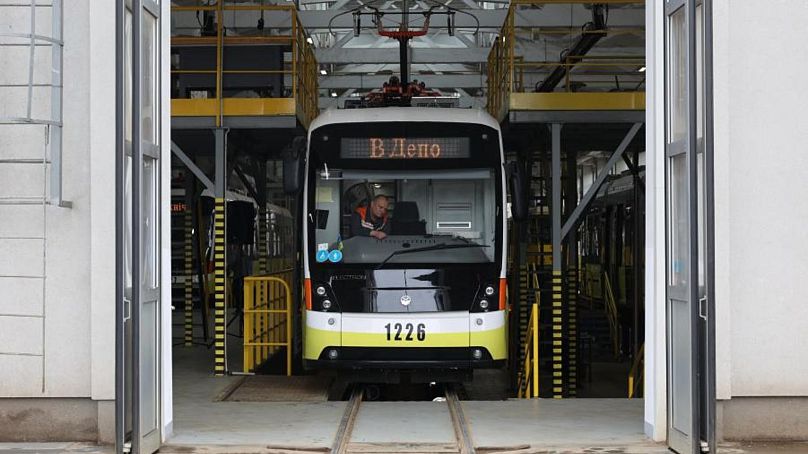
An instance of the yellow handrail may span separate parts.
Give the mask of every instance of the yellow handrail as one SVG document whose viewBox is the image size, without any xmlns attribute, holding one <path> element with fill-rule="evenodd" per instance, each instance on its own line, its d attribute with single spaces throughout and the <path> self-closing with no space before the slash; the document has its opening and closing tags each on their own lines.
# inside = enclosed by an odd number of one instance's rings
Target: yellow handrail
<svg viewBox="0 0 808 454">
<path fill-rule="evenodd" d="M 532 281 L 534 292 L 534 302 L 532 304 L 525 342 L 524 351 L 524 367 L 520 374 L 517 390 L 517 396 L 520 398 L 535 398 L 539 397 L 539 317 L 540 291 L 537 271 L 534 263 L 528 268 L 532 273 Z"/>
<path fill-rule="evenodd" d="M 305 30 L 300 21 L 297 10 L 294 5 L 225 5 L 223 1 L 219 1 L 214 5 L 199 5 L 171 6 L 172 13 L 210 11 L 216 13 L 216 36 L 172 36 L 172 45 L 209 45 L 216 46 L 216 57 L 215 68 L 204 70 L 185 70 L 175 69 L 170 72 L 177 75 L 190 74 L 214 74 L 216 79 L 215 94 L 218 106 L 215 111 L 217 126 L 221 126 L 226 107 L 223 98 L 223 74 L 279 74 L 288 75 L 291 79 L 291 94 L 289 98 L 294 99 L 295 113 L 303 126 L 307 127 L 319 113 L 318 68 L 313 49 Z M 232 69 L 224 70 L 224 47 L 235 44 L 272 44 L 291 45 L 291 67 L 282 69 L 261 71 Z M 278 29 L 284 28 L 283 34 L 259 36 L 226 36 L 224 30 L 224 15 L 227 11 L 235 13 L 237 11 L 266 11 L 279 14 L 288 14 L 290 18 L 289 25 L 273 28 Z M 291 33 L 286 32 L 290 27 Z"/>
<path fill-rule="evenodd" d="M 644 384 L 644 375 L 643 370 L 640 366 L 644 363 L 644 343 L 638 351 L 628 376 L 628 398 L 633 398 L 640 384 Z"/>
<path fill-rule="evenodd" d="M 293 314 L 291 288 L 285 279 L 272 274 L 262 276 L 252 276 L 244 278 L 244 303 L 243 370 L 246 374 L 252 372 L 282 347 L 286 347 L 286 376 L 292 376 L 292 320 Z M 289 280 L 292 276 L 289 270 L 273 274 L 286 275 Z"/>
<path fill-rule="evenodd" d="M 615 76 L 625 74 L 627 66 L 633 71 L 645 65 L 645 57 L 617 56 L 592 56 L 568 55 L 561 61 L 525 61 L 525 56 L 516 54 L 515 43 L 520 33 L 579 33 L 578 29 L 566 28 L 556 31 L 535 27 L 516 26 L 515 16 L 520 7 L 525 5 L 593 3 L 585 0 L 512 0 L 502 27 L 492 46 L 488 56 L 487 93 L 487 112 L 501 122 L 510 109 L 513 93 L 533 92 L 533 85 L 525 86 L 526 72 L 552 68 L 560 66 L 565 67 L 565 92 L 573 92 L 574 68 L 585 67 L 593 67 L 598 69 L 613 68 L 613 70 L 589 74 L 589 78 L 598 77 L 597 82 L 612 83 Z M 611 29 L 603 31 L 581 32 L 582 33 L 616 34 L 630 32 L 625 29 Z M 598 3 L 642 3 L 642 0 L 606 0 Z M 639 90 L 641 83 L 634 89 Z"/>
<path fill-rule="evenodd" d="M 605 301 L 604 308 L 605 311 L 609 320 L 610 333 L 613 346 L 613 351 L 615 356 L 619 356 L 619 330 L 618 313 L 608 273 L 604 271 L 603 276 L 604 276 L 605 288 L 606 292 L 604 300 Z"/>
</svg>

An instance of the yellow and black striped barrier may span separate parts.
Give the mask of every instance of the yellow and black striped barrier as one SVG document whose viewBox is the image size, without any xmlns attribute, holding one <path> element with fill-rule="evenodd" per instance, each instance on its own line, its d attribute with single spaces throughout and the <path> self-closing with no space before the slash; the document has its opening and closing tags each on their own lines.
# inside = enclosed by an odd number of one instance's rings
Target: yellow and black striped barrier
<svg viewBox="0 0 808 454">
<path fill-rule="evenodd" d="M 214 236 L 213 258 L 214 262 L 214 374 L 218 376 L 227 374 L 226 357 L 226 258 L 226 206 L 224 198 L 216 198 L 215 202 L 213 226 Z"/>
<path fill-rule="evenodd" d="M 185 277 L 184 282 L 184 345 L 189 348 L 193 343 L 193 217 L 189 205 L 184 214 L 184 273 Z"/>
</svg>

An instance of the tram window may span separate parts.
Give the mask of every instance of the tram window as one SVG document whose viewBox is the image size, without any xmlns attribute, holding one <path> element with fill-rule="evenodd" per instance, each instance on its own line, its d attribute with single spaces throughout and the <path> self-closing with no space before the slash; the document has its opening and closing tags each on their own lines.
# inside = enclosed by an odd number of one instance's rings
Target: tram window
<svg viewBox="0 0 808 454">
<path fill-rule="evenodd" d="M 478 263 L 494 261 L 497 218 L 500 214 L 494 175 L 491 169 L 465 169 L 433 171 L 337 170 L 330 169 L 328 176 L 319 172 L 316 178 L 314 208 L 310 213 L 310 222 L 315 225 L 313 248 L 322 262 L 330 259 L 322 251 L 342 251 L 335 256 L 346 263 L 379 263 L 396 250 L 432 246 L 452 246 L 439 250 L 401 254 L 393 259 L 397 263 L 433 263 L 437 262 Z M 378 228 L 383 225 L 388 237 L 383 241 L 351 231 L 352 218 L 360 214 Z M 384 220 L 371 218 L 369 213 L 372 200 L 380 195 L 387 196 L 388 210 Z"/>
</svg>

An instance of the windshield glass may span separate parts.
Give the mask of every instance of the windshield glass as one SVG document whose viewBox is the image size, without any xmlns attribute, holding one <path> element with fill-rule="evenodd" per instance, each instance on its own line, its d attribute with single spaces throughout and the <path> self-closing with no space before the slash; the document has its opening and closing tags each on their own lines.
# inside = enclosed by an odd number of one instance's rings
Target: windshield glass
<svg viewBox="0 0 808 454">
<path fill-rule="evenodd" d="M 365 170 L 342 168 L 328 168 L 327 164 L 321 164 L 314 174 L 314 209 L 309 211 L 314 230 L 313 252 L 317 263 L 372 264 L 383 266 L 388 264 L 489 263 L 495 261 L 497 224 L 500 215 L 497 200 L 497 176 L 494 170 L 489 168 L 410 170 Z"/>
</svg>

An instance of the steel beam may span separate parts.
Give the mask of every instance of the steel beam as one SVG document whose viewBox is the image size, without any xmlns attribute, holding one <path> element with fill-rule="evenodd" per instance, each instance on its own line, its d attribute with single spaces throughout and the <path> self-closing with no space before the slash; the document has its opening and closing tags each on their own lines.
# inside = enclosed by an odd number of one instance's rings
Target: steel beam
<svg viewBox="0 0 808 454">
<path fill-rule="evenodd" d="M 485 77 L 479 74 L 455 75 L 421 74 L 413 74 L 412 78 L 426 83 L 426 85 L 432 88 L 479 88 L 485 86 Z M 369 89 L 381 87 L 383 83 L 388 82 L 390 75 L 335 75 L 321 78 L 319 87 L 324 89 L 341 88 L 348 88 Z"/>
<path fill-rule="evenodd" d="M 566 237 L 572 228 L 577 225 L 578 219 L 585 210 L 587 210 L 591 202 L 599 190 L 610 170 L 621 157 L 628 146 L 632 141 L 644 123 L 635 123 L 628 132 L 618 147 L 608 160 L 604 167 L 578 205 L 566 221 L 561 229 L 561 238 Z M 553 233 L 555 236 L 555 228 Z"/>
<path fill-rule="evenodd" d="M 552 200 L 551 204 L 552 220 L 552 249 L 553 271 L 561 271 L 561 243 L 563 236 L 561 233 L 561 142 L 561 134 L 562 124 L 554 122 L 551 126 L 552 145 L 551 143 L 551 162 L 552 184 L 551 194 Z"/>
<path fill-rule="evenodd" d="M 171 143 L 171 150 L 202 183 L 205 187 L 213 193 L 215 189 L 213 183 L 193 161 L 190 157 L 186 155 L 180 147 L 173 141 Z"/>
<path fill-rule="evenodd" d="M 516 27 L 527 28 L 556 27 L 560 24 L 578 27 L 591 20 L 591 12 L 582 6 L 571 9 L 569 5 L 547 5 L 540 9 L 529 9 L 517 10 L 514 19 Z M 328 29 L 332 17 L 331 30 L 346 29 L 353 29 L 353 19 L 348 9 L 331 9 L 329 10 L 306 10 L 298 12 L 302 25 L 310 31 L 314 29 Z M 609 27 L 616 27 L 635 26 L 644 27 L 645 19 L 644 9 L 611 9 L 609 17 Z M 498 30 L 502 27 L 508 9 L 496 9 L 494 10 L 474 10 L 472 14 L 478 19 L 480 29 L 494 29 Z M 459 29 L 466 28 L 475 29 L 478 23 L 470 16 L 465 14 L 456 14 L 455 19 L 455 27 Z M 436 21 L 429 25 L 431 29 L 446 29 L 446 21 Z M 400 14 L 400 10 L 383 10 L 392 24 L 394 16 Z M 419 28 L 423 22 L 421 18 L 412 17 L 410 28 Z M 245 17 L 244 21 L 250 21 L 248 26 L 254 26 L 257 15 L 255 21 Z"/>
</svg>

